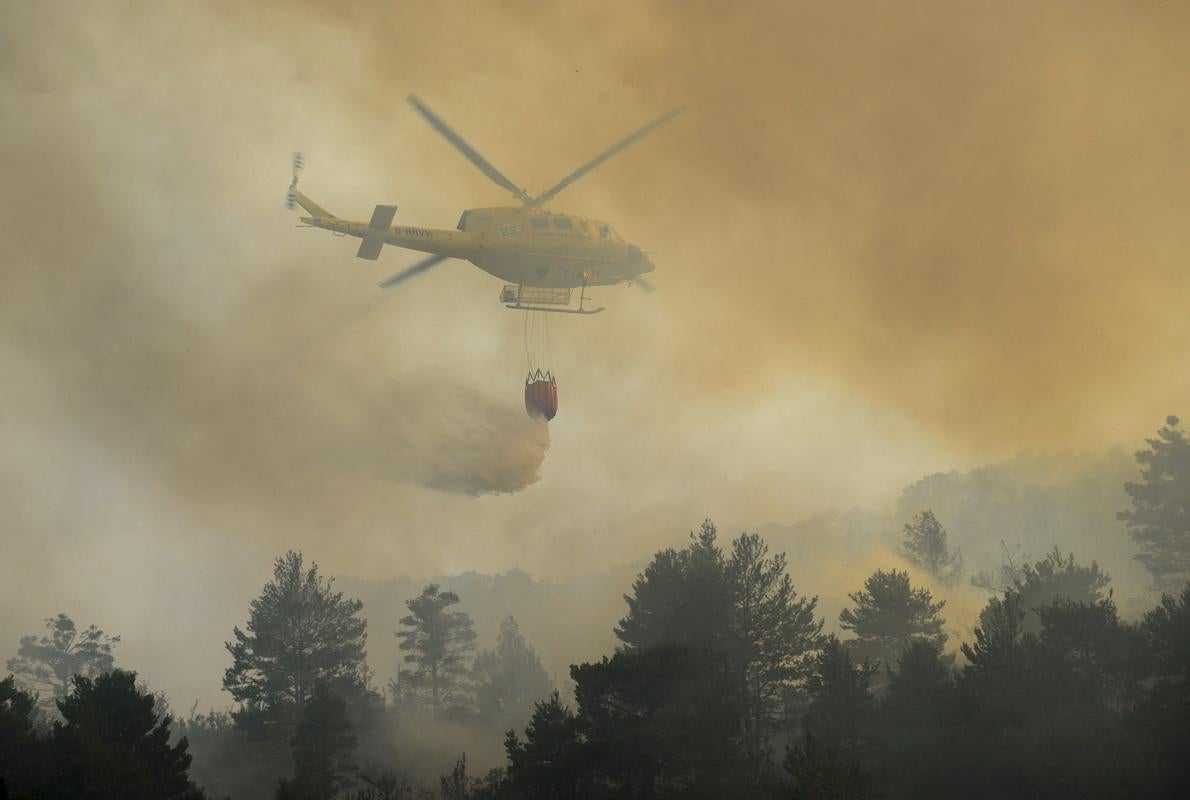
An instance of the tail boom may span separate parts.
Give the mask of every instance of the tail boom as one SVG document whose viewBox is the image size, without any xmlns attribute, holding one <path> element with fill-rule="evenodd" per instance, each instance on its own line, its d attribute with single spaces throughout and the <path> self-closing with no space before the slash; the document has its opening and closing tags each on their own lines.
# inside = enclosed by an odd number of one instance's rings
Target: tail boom
<svg viewBox="0 0 1190 800">
<path fill-rule="evenodd" d="M 294 199 L 311 215 L 299 218 L 304 224 L 363 239 L 356 256 L 368 260 L 377 260 L 384 244 L 447 257 L 464 257 L 470 237 L 466 232 L 396 225 L 391 224 L 396 212 L 396 206 L 377 205 L 369 222 L 352 221 L 339 218 L 315 203 L 299 191 Z"/>
</svg>

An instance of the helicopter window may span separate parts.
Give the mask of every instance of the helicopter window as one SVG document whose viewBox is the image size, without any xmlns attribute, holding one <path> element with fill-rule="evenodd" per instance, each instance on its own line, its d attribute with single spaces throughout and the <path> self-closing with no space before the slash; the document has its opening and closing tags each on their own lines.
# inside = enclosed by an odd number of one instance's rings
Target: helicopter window
<svg viewBox="0 0 1190 800">
<path fill-rule="evenodd" d="M 536 216 L 530 218 L 530 224 L 535 229 L 543 229 L 548 228 L 549 222 L 548 218 Z"/>
<path fill-rule="evenodd" d="M 465 231 L 468 218 L 471 212 L 469 211 L 464 211 L 460 218 L 457 226 L 457 230 L 461 231 Z"/>
<path fill-rule="evenodd" d="M 573 226 L 572 220 L 566 217 L 558 217 L 553 219 L 555 228 L 563 230 L 570 230 Z"/>
<path fill-rule="evenodd" d="M 597 227 L 600 238 L 610 238 L 610 229 L 607 224 L 599 223 Z"/>
<path fill-rule="evenodd" d="M 580 220 L 578 223 L 580 231 L 584 234 L 589 234 L 589 230 L 587 222 L 584 220 Z"/>
</svg>

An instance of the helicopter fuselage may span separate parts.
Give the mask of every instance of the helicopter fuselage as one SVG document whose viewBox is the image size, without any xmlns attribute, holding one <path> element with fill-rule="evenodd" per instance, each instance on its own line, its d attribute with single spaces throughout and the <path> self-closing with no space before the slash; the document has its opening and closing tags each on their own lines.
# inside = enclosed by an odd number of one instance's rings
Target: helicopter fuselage
<svg viewBox="0 0 1190 800">
<path fill-rule="evenodd" d="M 510 283 L 531 287 L 554 288 L 575 288 L 583 286 L 613 285 L 630 281 L 654 269 L 652 262 L 637 246 L 625 242 L 608 223 L 586 217 L 552 213 L 535 206 L 475 208 L 463 212 L 455 231 L 393 224 L 379 230 L 366 222 L 344 220 L 329 215 L 302 217 L 304 223 L 335 232 L 411 250 L 470 261 L 485 272 Z"/>
</svg>

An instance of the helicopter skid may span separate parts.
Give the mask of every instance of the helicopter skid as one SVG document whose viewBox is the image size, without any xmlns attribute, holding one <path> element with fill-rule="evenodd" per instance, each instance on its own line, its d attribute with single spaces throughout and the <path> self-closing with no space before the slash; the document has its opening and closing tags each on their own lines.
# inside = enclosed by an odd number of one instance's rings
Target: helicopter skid
<svg viewBox="0 0 1190 800">
<path fill-rule="evenodd" d="M 506 308 L 514 310 L 537 311 L 555 313 L 590 315 L 600 313 L 606 309 L 602 307 L 592 309 L 584 309 L 554 308 L 541 306 L 518 304 L 506 304 Z"/>
</svg>

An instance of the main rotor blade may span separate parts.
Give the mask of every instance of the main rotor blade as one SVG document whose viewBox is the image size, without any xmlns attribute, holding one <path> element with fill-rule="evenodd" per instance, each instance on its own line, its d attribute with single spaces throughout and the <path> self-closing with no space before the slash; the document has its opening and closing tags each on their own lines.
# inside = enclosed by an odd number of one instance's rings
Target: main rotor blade
<svg viewBox="0 0 1190 800">
<path fill-rule="evenodd" d="M 430 269 L 448 258 L 448 256 L 438 255 L 431 255 L 408 268 L 398 273 L 379 283 L 378 286 L 385 289 L 390 288 Z"/>
<path fill-rule="evenodd" d="M 685 107 L 679 107 L 639 129 L 603 152 L 561 180 L 558 184 L 529 201 L 533 205 L 538 205 L 553 198 L 562 190 L 581 177 L 620 152 L 678 116 L 685 111 Z"/>
<path fill-rule="evenodd" d="M 529 200 L 527 194 L 489 162 L 456 133 L 415 95 L 410 94 L 407 100 L 429 123 L 437 131 L 488 177 L 523 201 Z"/>
</svg>

